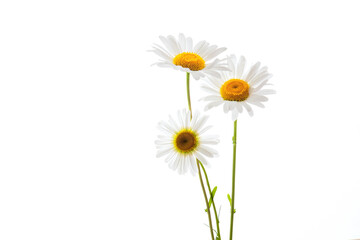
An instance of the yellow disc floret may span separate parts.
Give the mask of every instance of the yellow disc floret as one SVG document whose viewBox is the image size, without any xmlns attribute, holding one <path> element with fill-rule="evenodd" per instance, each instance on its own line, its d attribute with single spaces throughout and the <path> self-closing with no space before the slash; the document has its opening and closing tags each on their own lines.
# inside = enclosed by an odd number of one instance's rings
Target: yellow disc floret
<svg viewBox="0 0 360 240">
<path fill-rule="evenodd" d="M 175 147 L 176 150 L 181 153 L 187 153 L 191 152 L 197 148 L 199 144 L 199 138 L 197 134 L 193 131 L 189 129 L 183 129 L 175 134 L 173 138 L 173 143 Z"/>
<path fill-rule="evenodd" d="M 249 95 L 249 91 L 250 87 L 248 83 L 247 82 L 240 79 L 230 79 L 223 84 L 220 89 L 220 93 L 223 99 L 229 101 L 243 101 L 247 99 Z"/>
<path fill-rule="evenodd" d="M 178 66 L 182 66 L 184 68 L 188 68 L 193 71 L 197 71 L 201 70 L 205 68 L 205 63 L 204 59 L 197 54 L 195 53 L 188 52 L 184 52 L 175 56 L 173 60 L 173 63 Z"/>
</svg>

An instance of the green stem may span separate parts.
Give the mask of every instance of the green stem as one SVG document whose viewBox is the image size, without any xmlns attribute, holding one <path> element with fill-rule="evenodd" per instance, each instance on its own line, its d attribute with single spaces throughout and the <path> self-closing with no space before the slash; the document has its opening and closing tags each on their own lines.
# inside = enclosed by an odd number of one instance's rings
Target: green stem
<svg viewBox="0 0 360 240">
<path fill-rule="evenodd" d="M 190 73 L 186 72 L 187 92 L 187 97 L 188 105 L 190 113 L 190 118 L 192 118 L 192 110 L 191 106 L 190 91 Z"/>
<path fill-rule="evenodd" d="M 200 181 L 206 204 L 207 208 L 208 217 L 209 221 L 209 226 L 211 234 L 212 240 L 215 240 L 214 237 L 212 223 L 211 217 L 209 204 L 204 185 L 202 178 L 199 163 L 201 162 L 197 159 L 196 158 L 198 170 L 199 176 Z M 186 74 L 187 84 L 187 95 L 188 105 L 190 113 L 190 117 L 192 120 L 191 98 L 190 100 L 190 73 L 187 72 Z M 210 194 L 211 196 L 211 191 Z"/>
<path fill-rule="evenodd" d="M 235 193 L 235 178 L 236 160 L 236 149 L 237 131 L 237 120 L 235 120 L 234 122 L 234 126 L 233 145 L 233 162 L 232 181 L 232 187 L 231 206 L 231 214 L 230 233 L 230 240 L 232 240 L 233 233 L 233 229 L 234 211 Z"/>
<path fill-rule="evenodd" d="M 221 240 L 220 230 L 219 221 L 216 209 L 215 202 L 211 193 L 212 193 L 212 192 L 208 178 L 205 168 L 201 162 L 199 162 L 202 169 L 204 173 L 208 188 L 209 194 L 210 192 L 210 197 L 212 201 L 214 213 L 215 215 L 217 227 L 217 231 L 218 239 Z"/>
<path fill-rule="evenodd" d="M 201 162 L 197 159 L 196 158 L 197 164 L 199 177 L 201 185 L 204 195 L 207 209 L 209 224 L 212 240 L 214 240 L 214 236 L 213 232 L 212 223 L 211 217 L 209 204 L 207 198 L 205 189 L 201 174 L 199 163 Z"/>
</svg>

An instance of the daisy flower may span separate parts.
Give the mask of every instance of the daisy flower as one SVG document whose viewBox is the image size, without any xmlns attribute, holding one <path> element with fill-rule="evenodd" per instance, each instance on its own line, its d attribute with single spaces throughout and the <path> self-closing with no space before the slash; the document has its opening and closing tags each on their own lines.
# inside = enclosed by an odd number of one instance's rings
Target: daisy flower
<svg viewBox="0 0 360 240">
<path fill-rule="evenodd" d="M 228 70 L 223 66 L 224 64 L 222 60 L 217 59 L 210 61 L 227 49 L 223 47 L 219 48 L 215 45 L 211 45 L 205 41 L 200 41 L 194 47 L 192 38 L 183 36 L 185 34 L 179 34 L 179 38 L 177 39 L 173 36 L 169 35 L 168 37 L 161 36 L 159 37 L 164 46 L 164 47 L 157 44 L 154 44 L 152 52 L 158 55 L 161 59 L 160 61 L 154 64 L 160 67 L 167 67 L 186 72 L 188 72 L 197 80 L 208 75 L 216 77 L 220 77 L 218 71 Z"/>
<path fill-rule="evenodd" d="M 219 142 L 218 136 L 204 135 L 204 133 L 212 126 L 205 126 L 208 116 L 200 116 L 198 112 L 196 112 L 191 120 L 190 111 L 184 109 L 184 110 L 178 112 L 178 121 L 175 121 L 170 115 L 168 122 L 162 121 L 159 123 L 159 127 L 162 131 L 164 135 L 159 135 L 155 143 L 158 150 L 156 157 L 162 157 L 166 155 L 165 160 L 171 169 L 177 170 L 179 174 L 184 174 L 189 170 L 194 176 L 197 173 L 196 160 L 197 159 L 203 163 L 203 165 L 209 165 L 205 157 L 206 156 L 211 158 L 217 156 L 217 151 L 207 145 L 213 145 Z"/>
<path fill-rule="evenodd" d="M 231 70 L 227 72 L 222 72 L 220 78 L 208 77 L 207 84 L 202 86 L 203 89 L 211 94 L 202 99 L 210 102 L 205 106 L 205 110 L 208 110 L 216 106 L 223 105 L 224 113 L 232 112 L 232 120 L 235 121 L 244 108 L 245 108 L 250 116 L 253 116 L 252 104 L 253 105 L 263 108 L 264 106 L 263 102 L 267 101 L 268 99 L 266 95 L 275 93 L 275 90 L 263 88 L 268 85 L 268 81 L 272 76 L 267 70 L 265 66 L 260 68 L 260 61 L 250 67 L 246 73 L 245 70 L 246 60 L 242 55 L 238 62 L 235 55 L 231 55 L 228 59 L 228 68 Z"/>
</svg>

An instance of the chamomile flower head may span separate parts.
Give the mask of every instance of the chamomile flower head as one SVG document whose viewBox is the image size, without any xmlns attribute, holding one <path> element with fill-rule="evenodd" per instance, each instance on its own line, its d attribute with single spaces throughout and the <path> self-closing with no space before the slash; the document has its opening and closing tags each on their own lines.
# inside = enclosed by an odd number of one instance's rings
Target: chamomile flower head
<svg viewBox="0 0 360 240">
<path fill-rule="evenodd" d="M 164 46 L 154 44 L 152 51 L 162 59 L 154 64 L 160 67 L 168 67 L 185 72 L 189 72 L 193 77 L 194 79 L 198 80 L 203 77 L 208 76 L 220 77 L 218 71 L 224 71 L 229 70 L 224 67 L 224 61 L 214 58 L 226 50 L 225 47 L 219 48 L 215 45 L 211 45 L 205 41 L 200 41 L 194 47 L 192 38 L 183 36 L 185 35 L 180 33 L 178 39 L 171 35 L 167 37 L 161 36 L 159 37 Z"/>
<path fill-rule="evenodd" d="M 240 113 L 245 109 L 246 109 L 249 115 L 253 116 L 252 104 L 253 105 L 264 108 L 263 102 L 265 102 L 269 99 L 265 96 L 276 92 L 272 89 L 267 89 L 268 81 L 272 76 L 267 70 L 267 67 L 260 67 L 260 61 L 250 67 L 248 71 L 245 71 L 246 67 L 246 60 L 242 55 L 238 61 L 235 55 L 231 55 L 228 59 L 228 68 L 231 70 L 227 72 L 221 72 L 221 78 L 212 77 L 208 77 L 207 84 L 201 87 L 210 94 L 202 99 L 209 102 L 205 107 L 205 111 L 216 106 L 223 105 L 224 113 L 232 112 L 232 120 L 235 121 Z"/>
<path fill-rule="evenodd" d="M 190 112 L 184 109 L 184 110 L 178 112 L 178 118 L 176 122 L 170 115 L 168 122 L 162 121 L 159 124 L 159 128 L 162 130 L 163 134 L 158 136 L 158 138 L 155 142 L 157 149 L 157 157 L 161 157 L 166 156 L 165 160 L 171 169 L 177 170 L 179 174 L 184 174 L 189 170 L 194 176 L 197 173 L 196 160 L 197 159 L 203 163 L 203 165 L 208 165 L 208 162 L 205 157 L 211 158 L 217 156 L 217 151 L 207 145 L 213 145 L 219 142 L 218 136 L 208 135 L 203 134 L 212 126 L 204 126 L 208 118 L 207 116 L 201 116 L 197 111 L 191 120 Z"/>
</svg>

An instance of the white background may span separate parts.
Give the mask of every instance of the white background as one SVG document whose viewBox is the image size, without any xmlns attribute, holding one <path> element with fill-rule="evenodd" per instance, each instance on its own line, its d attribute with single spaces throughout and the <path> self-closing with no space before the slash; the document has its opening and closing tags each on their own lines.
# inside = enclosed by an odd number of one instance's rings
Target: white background
<svg viewBox="0 0 360 240">
<path fill-rule="evenodd" d="M 181 176 L 169 169 L 163 159 L 157 159 L 154 141 L 158 132 L 156 124 L 186 105 L 185 73 L 149 66 L 159 58 L 149 51 L 153 43 L 160 43 L 158 36 L 183 33 L 197 41 L 203 40 L 229 48 L 224 54 L 243 54 L 252 62 L 260 61 L 269 67 L 277 94 L 270 97 L 265 109 L 256 108 L 254 118 L 242 114 L 238 121 L 238 153 L 234 239 L 251 240 L 339 240 L 360 238 L 360 130 L 359 25 L 360 19 L 358 1 L 159 1 L 0 1 L 0 240 L 99 239 L 210 239 L 203 197 L 198 179 L 189 175 Z M 219 134 L 222 142 L 216 147 L 221 157 L 212 160 L 208 172 L 211 184 L 218 187 L 215 202 L 222 209 L 220 215 L 222 238 L 228 240 L 230 207 L 225 195 L 231 192 L 232 124 L 229 115 L 224 115 L 221 108 L 208 111 L 213 133 Z M 191 80 L 193 108 L 202 111 L 204 103 L 197 100 L 206 94 L 200 89 L 201 81 Z"/>
</svg>

